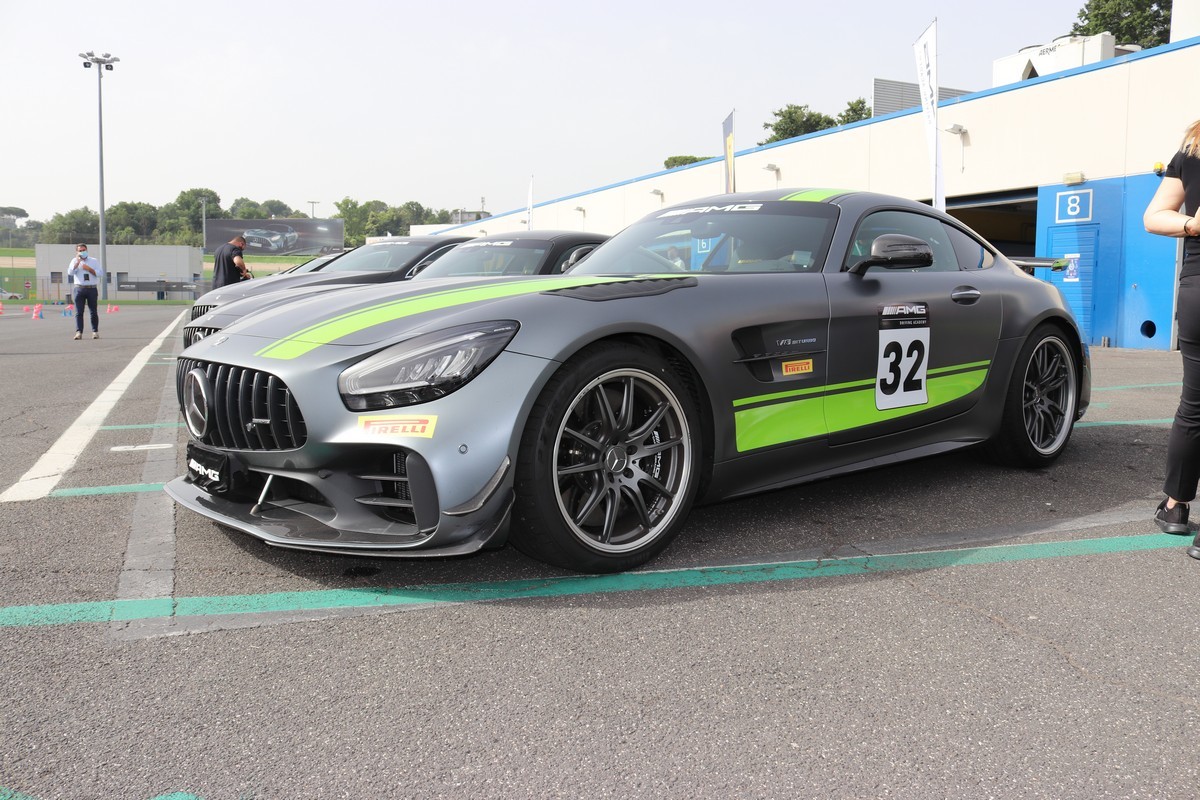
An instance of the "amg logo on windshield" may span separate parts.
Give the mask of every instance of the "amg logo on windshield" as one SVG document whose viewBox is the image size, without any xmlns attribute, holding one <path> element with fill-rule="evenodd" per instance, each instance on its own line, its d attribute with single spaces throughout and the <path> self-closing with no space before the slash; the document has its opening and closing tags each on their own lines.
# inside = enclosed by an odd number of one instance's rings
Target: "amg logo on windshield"
<svg viewBox="0 0 1200 800">
<path fill-rule="evenodd" d="M 437 416 L 407 416 L 390 415 L 386 416 L 365 416 L 359 417 L 359 428 L 365 433 L 378 436 L 403 436 L 427 438 L 432 438 L 437 420 Z"/>
<path fill-rule="evenodd" d="M 882 316 L 897 316 L 924 315 L 928 312 L 925 304 L 904 304 L 902 305 L 886 305 L 882 307 Z"/>
<path fill-rule="evenodd" d="M 682 215 L 701 213 L 720 212 L 757 211 L 762 208 L 762 203 L 745 203 L 743 204 L 734 204 L 723 206 L 715 206 L 695 207 L 682 209 L 678 209 L 665 212 L 659 216 L 659 219 Z"/>
</svg>

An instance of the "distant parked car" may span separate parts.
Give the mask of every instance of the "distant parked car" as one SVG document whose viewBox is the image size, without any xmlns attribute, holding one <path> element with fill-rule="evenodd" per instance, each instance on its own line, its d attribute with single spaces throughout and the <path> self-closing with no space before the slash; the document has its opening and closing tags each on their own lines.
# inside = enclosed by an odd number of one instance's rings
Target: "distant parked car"
<svg viewBox="0 0 1200 800">
<path fill-rule="evenodd" d="M 444 278 L 559 274 L 575 264 L 608 238 L 606 234 L 550 230 L 528 230 L 486 236 L 461 244 L 444 257 L 417 270 L 414 277 L 421 280 Z"/>
<path fill-rule="evenodd" d="M 5 290 L 0 290 L 0 299 L 7 300 L 16 300 L 23 299 L 23 295 L 13 292 Z"/>
</svg>

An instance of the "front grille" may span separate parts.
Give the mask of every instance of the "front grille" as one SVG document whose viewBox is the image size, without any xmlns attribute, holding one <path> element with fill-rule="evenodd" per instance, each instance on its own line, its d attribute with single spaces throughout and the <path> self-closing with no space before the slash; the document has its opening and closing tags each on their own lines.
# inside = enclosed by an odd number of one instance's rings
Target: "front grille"
<svg viewBox="0 0 1200 800">
<path fill-rule="evenodd" d="M 184 328 L 184 346 L 187 347 L 202 339 L 219 332 L 222 328 L 195 326 L 188 326 Z"/>
<path fill-rule="evenodd" d="M 299 448 L 305 444 L 307 437 L 306 424 L 291 392 L 283 381 L 268 373 L 226 365 L 181 358 L 178 362 L 177 379 L 177 393 L 182 408 L 183 402 L 183 380 L 195 368 L 201 368 L 207 377 L 210 390 L 208 417 L 210 423 L 201 443 L 217 448 L 241 450 L 273 451 Z"/>
<path fill-rule="evenodd" d="M 207 305 L 201 305 L 197 304 L 192 307 L 189 321 L 194 320 L 212 310 L 216 306 L 211 304 Z"/>
</svg>

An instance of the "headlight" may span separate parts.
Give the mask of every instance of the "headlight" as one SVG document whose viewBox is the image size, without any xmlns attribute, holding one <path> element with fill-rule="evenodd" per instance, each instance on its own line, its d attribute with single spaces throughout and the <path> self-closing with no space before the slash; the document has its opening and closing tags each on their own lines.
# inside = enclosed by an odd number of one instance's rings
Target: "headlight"
<svg viewBox="0 0 1200 800">
<path fill-rule="evenodd" d="M 428 402 L 453 392 L 477 376 L 504 348 L 520 328 L 517 322 L 504 320 L 460 326 L 418 336 L 382 351 L 345 370 L 338 378 L 339 390 L 348 409 L 357 411 L 382 409 Z"/>
</svg>

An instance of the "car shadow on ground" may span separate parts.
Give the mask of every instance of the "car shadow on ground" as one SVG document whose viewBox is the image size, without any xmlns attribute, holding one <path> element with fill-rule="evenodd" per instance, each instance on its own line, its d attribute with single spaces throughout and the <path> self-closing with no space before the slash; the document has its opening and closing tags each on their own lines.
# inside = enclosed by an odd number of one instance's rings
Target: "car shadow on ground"
<svg viewBox="0 0 1200 800">
<path fill-rule="evenodd" d="M 668 550 L 641 569 L 662 570 L 731 564 L 764 563 L 798 557 L 845 555 L 848 548 L 887 547 L 887 542 L 919 539 L 930 549 L 959 546 L 965 537 L 998 544 L 1062 525 L 1132 503 L 1146 503 L 1146 533 L 1156 532 L 1150 519 L 1161 483 L 1167 432 L 1166 426 L 1113 425 L 1077 429 L 1062 458 L 1046 469 L 1021 470 L 991 463 L 978 448 L 869 470 L 697 508 Z M 277 549 L 234 530 L 213 525 L 227 542 L 270 572 L 284 573 L 325 588 L 376 588 L 550 578 L 572 574 L 524 556 L 511 545 L 465 557 L 402 559 L 334 555 Z"/>
</svg>

